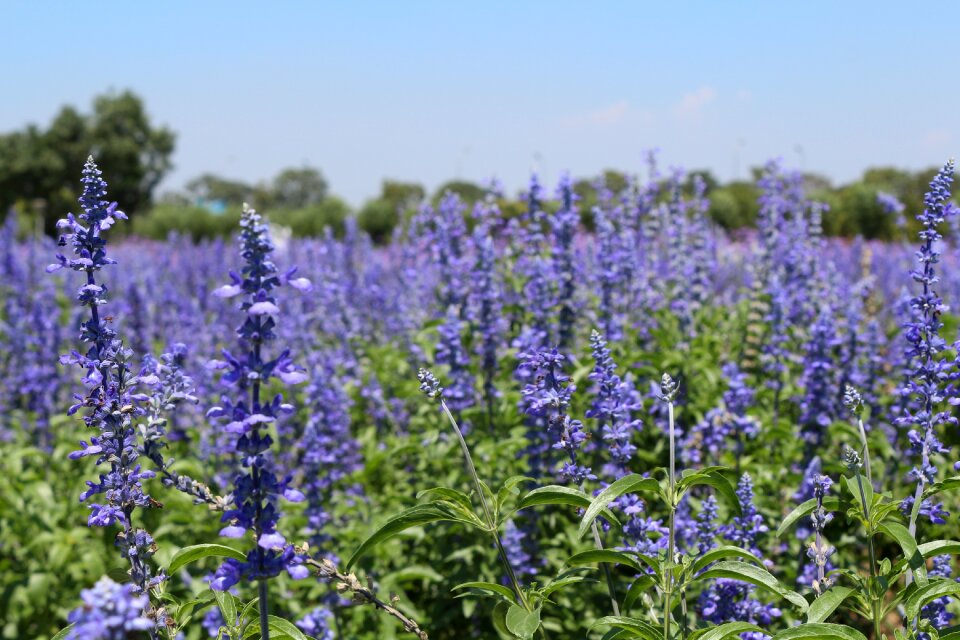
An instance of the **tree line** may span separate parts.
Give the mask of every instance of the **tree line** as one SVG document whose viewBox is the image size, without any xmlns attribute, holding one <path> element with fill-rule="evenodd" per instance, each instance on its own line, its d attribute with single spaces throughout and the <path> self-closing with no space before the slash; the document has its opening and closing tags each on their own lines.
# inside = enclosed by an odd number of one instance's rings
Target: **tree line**
<svg viewBox="0 0 960 640">
<path fill-rule="evenodd" d="M 252 184 L 208 173 L 190 180 L 183 189 L 156 197 L 157 187 L 172 168 L 177 135 L 169 128 L 152 123 L 141 98 L 130 91 L 97 96 L 88 114 L 64 105 L 46 129 L 33 124 L 0 136 L 0 216 L 14 210 L 29 222 L 24 227 L 54 235 L 56 220 L 75 208 L 75 172 L 92 152 L 102 166 L 110 166 L 112 195 L 132 219 L 133 233 L 160 239 L 173 231 L 203 238 L 229 234 L 236 228 L 243 201 L 268 212 L 274 222 L 290 227 L 294 235 L 318 235 L 328 229 L 341 234 L 347 219 L 355 216 L 358 226 L 379 242 L 387 242 L 393 233 L 421 205 L 453 190 L 469 203 L 484 197 L 488 190 L 470 181 L 452 180 L 430 192 L 420 184 L 384 179 L 379 194 L 356 209 L 331 193 L 321 170 L 307 166 L 286 168 L 271 179 Z M 921 203 L 931 169 L 908 171 L 890 166 L 867 169 L 858 181 L 835 187 L 826 177 L 805 173 L 804 182 L 810 197 L 828 204 L 830 212 L 823 218 L 825 234 L 887 240 L 915 231 L 912 210 L 905 211 L 907 229 L 878 200 L 878 193 L 889 193 L 905 203 Z M 722 183 L 707 170 L 689 172 L 684 188 L 691 189 L 694 175 L 706 182 L 712 220 L 728 231 L 754 226 L 759 207 L 756 168 L 752 179 Z M 583 225 L 592 227 L 591 208 L 596 203 L 598 178 L 615 193 L 627 185 L 627 173 L 609 169 L 601 175 L 576 181 Z M 502 198 L 501 205 L 507 214 L 523 211 L 520 196 Z"/>
</svg>

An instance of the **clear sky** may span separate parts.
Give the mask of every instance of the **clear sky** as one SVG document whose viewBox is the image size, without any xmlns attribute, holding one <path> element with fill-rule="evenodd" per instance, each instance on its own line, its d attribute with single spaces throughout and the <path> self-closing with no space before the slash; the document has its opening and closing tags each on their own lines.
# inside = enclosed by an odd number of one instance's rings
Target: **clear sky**
<svg viewBox="0 0 960 640">
<path fill-rule="evenodd" d="M 511 189 L 519 188 L 536 165 L 550 182 L 565 168 L 577 176 L 594 174 L 607 167 L 639 171 L 642 149 L 660 147 L 665 164 L 709 169 L 726 180 L 775 155 L 840 182 L 856 178 L 867 166 L 892 165 L 915 169 L 939 164 L 960 149 L 960 2 L 802 1 L 619 2 L 554 0 L 271 2 L 127 2 L 6 0 L 0 6 L 0 132 L 48 122 L 63 103 L 89 110 L 94 94 L 130 88 L 142 96 L 153 119 L 178 131 L 175 169 L 162 187 L 175 188 L 203 171 L 252 181 L 269 177 L 283 167 L 308 163 L 322 168 L 334 191 L 355 204 L 376 195 L 383 177 L 422 182 L 431 188 L 452 177 L 480 180 L 497 174 Z"/>
</svg>

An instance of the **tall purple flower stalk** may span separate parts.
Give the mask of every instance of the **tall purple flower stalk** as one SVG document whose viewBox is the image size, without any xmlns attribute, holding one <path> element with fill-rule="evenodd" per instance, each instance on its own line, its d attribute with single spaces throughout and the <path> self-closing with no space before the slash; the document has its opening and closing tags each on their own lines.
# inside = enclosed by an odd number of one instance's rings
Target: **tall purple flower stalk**
<svg viewBox="0 0 960 640">
<path fill-rule="evenodd" d="M 755 597 L 755 587 L 747 583 L 731 579 L 719 579 L 702 593 L 697 606 L 703 620 L 717 624 L 733 621 L 749 622 L 764 626 L 769 625 L 783 613 L 773 604 L 764 604 Z M 753 503 L 753 489 L 751 477 L 745 473 L 738 484 L 737 493 L 740 502 L 742 515 L 733 519 L 733 525 L 720 526 L 719 530 L 723 537 L 762 558 L 762 554 L 757 547 L 758 537 L 768 530 Z M 706 548 L 710 542 L 708 525 L 701 523 L 702 532 L 699 546 Z M 740 634 L 744 640 L 761 640 L 768 636 L 755 632 Z"/>
<path fill-rule="evenodd" d="M 302 474 L 307 506 L 306 514 L 311 535 L 310 541 L 311 547 L 323 548 L 330 540 L 329 526 L 334 518 L 331 509 L 335 492 L 350 475 L 362 468 L 361 448 L 352 434 L 349 410 L 352 403 L 331 357 L 321 354 L 312 357 L 314 363 L 311 372 L 311 380 L 306 390 L 310 412 L 298 448 L 303 452 L 297 468 Z M 360 490 L 356 487 L 347 487 L 348 491 L 355 494 Z M 332 554 L 324 549 L 325 556 L 332 559 Z"/>
<path fill-rule="evenodd" d="M 502 313 L 502 298 L 497 275 L 497 254 L 491 230 L 491 218 L 496 216 L 496 205 L 483 205 L 478 207 L 479 219 L 473 235 L 473 242 L 475 251 L 474 266 L 471 277 L 472 286 L 470 294 L 471 318 L 476 327 L 477 340 L 474 350 L 480 358 L 480 369 L 482 373 L 483 398 L 486 405 L 488 422 L 493 423 L 493 404 L 500 395 L 495 384 L 498 362 L 498 352 L 503 343 L 506 330 L 505 322 Z"/>
<path fill-rule="evenodd" d="M 68 621 L 72 624 L 64 640 L 122 640 L 133 637 L 138 637 L 144 631 L 153 633 L 154 621 L 142 614 L 149 603 L 147 595 L 137 592 L 135 585 L 129 584 L 121 585 L 106 577 L 102 577 L 92 589 L 83 590 L 81 596 L 82 604 L 68 615 Z"/>
<path fill-rule="evenodd" d="M 225 499 L 214 495 L 208 486 L 172 469 L 173 459 L 163 455 L 167 442 L 167 431 L 171 415 L 178 406 L 185 403 L 197 404 L 193 380 L 183 372 L 189 350 L 183 343 L 176 343 L 158 360 L 149 355 L 145 357 L 140 376 L 143 383 L 152 388 L 146 407 L 146 416 L 138 428 L 141 442 L 141 454 L 152 462 L 160 475 L 163 484 L 191 496 L 196 504 L 206 503 L 212 508 L 222 510 L 227 506 Z"/>
<path fill-rule="evenodd" d="M 445 319 L 438 327 L 439 339 L 435 356 L 436 363 L 448 366 L 448 377 L 451 382 L 446 389 L 445 398 L 450 409 L 456 412 L 460 412 L 476 404 L 474 378 L 470 366 L 470 360 L 469 355 L 464 346 L 461 335 L 463 324 L 458 307 L 452 306 L 447 309 Z"/>
<path fill-rule="evenodd" d="M 755 418 L 746 414 L 754 402 L 755 392 L 747 383 L 746 377 L 734 363 L 728 363 L 721 368 L 729 386 L 723 393 L 721 406 L 710 409 L 701 421 L 689 430 L 682 443 L 681 456 L 685 462 L 699 464 L 718 460 L 719 454 L 727 449 L 729 440 L 734 441 L 734 449 L 738 455 L 742 452 L 745 440 L 756 438 L 760 431 L 760 422 Z"/>
<path fill-rule="evenodd" d="M 578 486 L 588 479 L 596 479 L 590 468 L 579 465 L 578 454 L 587 438 L 581 422 L 568 416 L 569 406 L 575 387 L 563 370 L 564 356 L 554 349 L 524 355 L 521 368 L 525 369 L 532 380 L 522 390 L 523 411 L 530 417 L 542 420 L 549 436 L 551 448 L 565 451 L 569 459 L 561 465 L 560 476 Z"/>
<path fill-rule="evenodd" d="M 808 451 L 814 451 L 823 443 L 826 429 L 840 414 L 838 393 L 836 389 L 842 389 L 839 378 L 840 371 L 835 363 L 834 352 L 840 347 L 841 343 L 837 336 L 832 313 L 828 308 L 820 312 L 811 330 L 811 334 L 807 345 L 801 382 L 804 392 L 800 402 L 800 435 L 807 444 Z"/>
<path fill-rule="evenodd" d="M 593 331 L 590 340 L 595 366 L 589 377 L 595 385 L 594 399 L 590 409 L 585 413 L 586 417 L 596 419 L 599 431 L 610 452 L 610 461 L 604 470 L 604 475 L 617 479 L 628 473 L 627 466 L 636 451 L 636 447 L 632 444 L 632 437 L 642 426 L 642 420 L 633 417 L 634 413 L 642 408 L 642 400 L 630 380 L 622 379 L 617 373 L 617 365 L 613 358 L 605 340 L 598 332 Z"/>
<path fill-rule="evenodd" d="M 573 339 L 575 319 L 574 297 L 576 280 L 574 239 L 579 220 L 578 210 L 575 203 L 579 198 L 573 189 L 573 182 L 568 173 L 561 177 L 557 192 L 557 196 L 560 201 L 559 210 L 551 217 L 551 225 L 553 233 L 553 271 L 557 282 L 558 324 L 558 349 L 565 350 L 570 347 Z"/>
<path fill-rule="evenodd" d="M 811 516 L 811 525 L 815 535 L 815 539 L 808 548 L 807 555 L 812 563 L 814 576 L 811 581 L 811 585 L 818 597 L 832 585 L 832 578 L 827 576 L 827 572 L 833 569 L 829 559 L 836 549 L 825 540 L 824 533 L 826 526 L 832 519 L 832 514 L 826 511 L 823 505 L 823 501 L 832 484 L 832 480 L 827 476 L 817 473 L 814 479 L 813 497 L 817 500 L 817 505 Z"/>
<path fill-rule="evenodd" d="M 610 215 L 603 208 L 597 207 L 594 210 L 594 219 L 597 233 L 596 272 L 597 287 L 599 291 L 598 310 L 598 322 L 603 334 L 607 339 L 616 341 L 623 337 L 625 288 L 630 284 L 626 272 L 630 257 L 625 248 L 623 239 Z"/>
<path fill-rule="evenodd" d="M 945 396 L 944 383 L 948 376 L 947 366 L 938 356 L 945 348 L 945 340 L 939 335 L 942 327 L 941 315 L 947 309 L 935 288 L 939 280 L 935 268 L 940 259 L 939 243 L 942 237 L 938 230 L 949 211 L 950 187 L 953 180 L 954 162 L 950 159 L 933 179 L 924 198 L 925 209 L 916 216 L 924 228 L 920 231 L 921 246 L 916 255 L 921 267 L 910 272 L 913 280 L 921 285 L 921 290 L 911 300 L 910 305 L 915 314 L 913 319 L 903 324 L 904 335 L 908 343 L 906 351 L 910 375 L 903 393 L 913 398 L 915 402 L 908 403 L 905 412 L 897 421 L 898 426 L 910 429 L 908 436 L 911 452 L 919 462 L 907 475 L 917 483 L 915 495 L 903 502 L 903 509 L 910 514 L 910 531 L 915 534 L 918 515 L 923 515 L 935 523 L 943 523 L 946 514 L 941 504 L 928 499 L 920 501 L 924 488 L 936 480 L 937 469 L 931 456 L 948 451 L 940 442 L 937 431 L 941 425 L 956 425 L 956 419 L 941 407 Z"/>
<path fill-rule="evenodd" d="M 77 304 L 89 310 L 89 316 L 81 324 L 80 341 L 87 345 L 84 352 L 73 351 L 60 359 L 61 364 L 77 366 L 85 371 L 82 381 L 87 391 L 74 395 L 76 401 L 67 412 L 70 416 L 82 409 L 85 426 L 98 432 L 88 443 L 81 440 L 81 449 L 70 454 L 71 460 L 95 455 L 97 466 L 109 464 L 109 470 L 101 474 L 96 482 L 87 481 L 88 488 L 80 496 L 81 502 L 102 495 L 103 503 L 91 503 L 88 525 L 105 527 L 120 524 L 123 530 L 116 536 L 121 553 L 130 563 L 130 573 L 135 594 L 146 594 L 149 588 L 165 579 L 162 573 L 154 577 L 149 561 L 155 550 L 154 540 L 146 531 L 133 525 L 133 513 L 136 508 L 149 508 L 156 503 L 143 491 L 142 480 L 154 477 L 154 472 L 142 470 L 138 460 L 140 455 L 133 419 L 144 412 L 139 405 L 147 396 L 134 390 L 141 380 L 131 365 L 133 354 L 123 343 L 100 309 L 107 301 L 107 286 L 96 277 L 103 268 L 117 262 L 106 255 L 106 240 L 102 234 L 118 220 L 127 219 L 114 203 L 106 201 L 107 185 L 91 156 L 83 169 L 83 193 L 79 200 L 82 211 L 77 217 L 71 214 L 57 223 L 62 233 L 58 245 L 72 244 L 74 257 L 56 256 L 58 262 L 49 266 L 48 272 L 68 268 L 84 274 L 86 278 L 77 291 Z"/>
<path fill-rule="evenodd" d="M 515 292 L 515 302 L 523 301 L 522 308 L 528 310 L 529 319 L 517 318 L 523 324 L 512 346 L 516 347 L 519 353 L 530 353 L 546 349 L 554 340 L 553 322 L 556 303 L 552 284 L 555 279 L 554 264 L 546 255 L 546 241 L 544 233 L 546 219 L 541 198 L 542 188 L 535 173 L 531 178 L 527 201 L 527 209 L 524 215 L 524 226 L 516 228 L 517 244 L 521 249 L 516 261 L 516 269 L 523 278 L 521 289 Z M 523 377 L 525 370 L 521 367 L 517 372 L 519 381 L 526 383 Z"/>
<path fill-rule="evenodd" d="M 228 589 L 243 579 L 259 582 L 261 633 L 267 638 L 267 604 L 266 581 L 284 569 L 294 578 L 305 578 L 309 572 L 286 539 L 276 530 L 279 518 L 278 498 L 299 502 L 305 498 L 302 493 L 288 486 L 289 479 L 278 479 L 272 469 L 269 449 L 273 441 L 266 429 L 277 420 L 281 412 L 289 413 L 293 409 L 280 394 L 265 400 L 260 394 L 274 376 L 287 385 L 305 382 L 307 376 L 295 367 L 287 350 L 270 359 L 264 352 L 264 347 L 275 339 L 276 317 L 281 313 L 274 291 L 285 283 L 304 292 L 312 287 L 306 278 L 294 278 L 295 268 L 282 275 L 270 258 L 274 250 L 267 226 L 255 211 L 245 207 L 241 217 L 241 255 L 245 263 L 241 273 L 231 272 L 231 283 L 215 290 L 214 295 L 221 298 L 242 296 L 239 307 L 245 317 L 236 332 L 243 353 L 239 356 L 223 349 L 224 361 L 214 362 L 213 367 L 225 371 L 221 378 L 221 384 L 235 389 L 235 397 L 222 396 L 221 405 L 211 409 L 207 415 L 216 420 L 225 434 L 236 439 L 233 444 L 240 461 L 240 469 L 234 478 L 233 497 L 234 507 L 223 514 L 221 536 L 239 538 L 252 534 L 255 545 L 243 561 L 228 559 L 216 571 L 211 587 L 218 590 Z"/>
</svg>

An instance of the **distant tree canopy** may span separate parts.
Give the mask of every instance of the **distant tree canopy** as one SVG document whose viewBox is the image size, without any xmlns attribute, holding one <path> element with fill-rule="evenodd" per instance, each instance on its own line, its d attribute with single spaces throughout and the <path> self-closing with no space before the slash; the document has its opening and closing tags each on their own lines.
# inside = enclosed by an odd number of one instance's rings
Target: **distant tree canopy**
<svg viewBox="0 0 960 640">
<path fill-rule="evenodd" d="M 101 167 L 109 167 L 108 179 L 111 198 L 121 203 L 127 214 L 149 208 L 157 185 L 171 168 L 171 157 L 175 144 L 175 134 L 167 128 L 154 126 L 150 121 L 141 99 L 132 92 L 126 91 L 118 94 L 107 94 L 95 98 L 91 114 L 83 114 L 69 106 L 63 107 L 46 130 L 32 124 L 22 130 L 0 136 L 0 214 L 15 206 L 22 212 L 39 217 L 46 231 L 52 234 L 57 220 L 77 207 L 78 176 L 88 155 L 93 154 Z"/>
<path fill-rule="evenodd" d="M 55 234 L 55 221 L 77 208 L 80 171 L 88 155 L 93 154 L 106 172 L 110 195 L 129 214 L 135 214 L 133 232 L 160 238 L 173 231 L 205 238 L 234 231 L 241 206 L 245 201 L 268 213 L 274 221 L 291 227 L 297 235 L 318 235 L 330 230 L 341 234 L 349 216 L 377 242 L 388 242 L 398 225 L 405 225 L 414 211 L 429 199 L 423 185 L 384 179 L 379 195 L 356 210 L 329 193 L 329 184 L 319 169 L 307 166 L 284 168 L 272 180 L 252 183 L 207 173 L 190 180 L 181 192 L 167 193 L 155 203 L 154 190 L 171 168 L 176 136 L 170 129 L 152 124 L 139 97 L 130 91 L 96 96 L 89 114 L 65 105 L 45 129 L 35 124 L 0 136 L 0 218 L 12 208 L 25 215 L 28 228 L 41 228 Z M 936 168 L 913 172 L 891 167 L 868 168 L 860 180 L 837 187 L 821 175 L 804 174 L 807 196 L 830 207 L 822 218 L 826 234 L 889 240 L 918 231 L 915 215 L 923 207 L 923 196 Z M 727 231 L 756 225 L 760 192 L 755 183 L 763 168 L 752 169 L 753 180 L 722 183 L 707 170 L 687 171 L 681 187 L 689 195 L 698 177 L 706 184 L 710 218 Z M 603 188 L 620 197 L 631 183 L 627 173 L 608 168 L 596 176 L 576 179 L 574 186 L 584 228 L 593 229 L 593 212 Z M 486 197 L 486 189 L 475 183 L 457 178 L 442 184 L 430 194 L 429 203 L 436 204 L 445 192 L 454 192 L 468 205 Z M 878 203 L 878 192 L 890 193 L 905 204 L 906 229 Z M 505 197 L 498 202 L 504 217 L 520 217 L 526 206 L 521 197 Z"/>
</svg>

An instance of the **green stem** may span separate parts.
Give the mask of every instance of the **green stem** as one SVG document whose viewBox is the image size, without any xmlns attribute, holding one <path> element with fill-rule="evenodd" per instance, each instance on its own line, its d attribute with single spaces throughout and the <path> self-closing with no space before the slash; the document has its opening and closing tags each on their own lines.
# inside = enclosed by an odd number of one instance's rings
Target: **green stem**
<svg viewBox="0 0 960 640">
<path fill-rule="evenodd" d="M 621 616 L 616 594 L 615 585 L 609 567 L 607 563 L 602 563 L 602 567 L 606 580 L 614 616 Z M 604 548 L 595 519 L 591 524 L 592 531 L 596 547 L 599 551 Z"/>
<path fill-rule="evenodd" d="M 863 450 L 864 460 L 864 465 L 868 482 L 872 488 L 874 488 L 869 451 L 866 433 L 862 419 L 858 415 L 858 423 Z"/>
<path fill-rule="evenodd" d="M 482 486 L 466 442 L 455 418 L 441 397 L 440 405 L 456 434 L 462 450 L 468 471 L 474 483 L 485 517 L 488 529 L 493 538 L 498 552 L 519 603 L 527 611 L 532 611 L 507 556 L 499 534 L 497 525 L 487 503 Z"/>
<path fill-rule="evenodd" d="M 669 486 L 668 497 L 669 519 L 668 550 L 664 570 L 664 640 L 669 640 L 672 604 L 673 574 L 673 564 L 675 549 L 675 435 L 674 406 L 673 401 L 668 401 L 669 434 Z"/>
<path fill-rule="evenodd" d="M 877 571 L 876 556 L 873 538 L 874 534 L 870 514 L 870 509 L 868 505 L 863 484 L 863 478 L 858 468 L 855 473 L 866 523 L 865 527 L 867 535 L 871 577 L 871 586 L 870 593 L 875 636 L 878 640 L 882 640 L 881 627 L 881 601 L 882 595 L 877 593 L 879 583 Z"/>
</svg>

